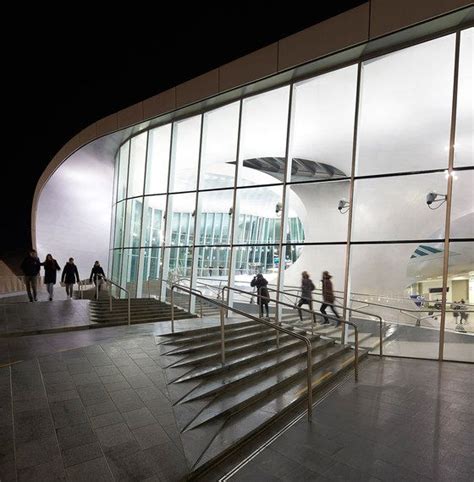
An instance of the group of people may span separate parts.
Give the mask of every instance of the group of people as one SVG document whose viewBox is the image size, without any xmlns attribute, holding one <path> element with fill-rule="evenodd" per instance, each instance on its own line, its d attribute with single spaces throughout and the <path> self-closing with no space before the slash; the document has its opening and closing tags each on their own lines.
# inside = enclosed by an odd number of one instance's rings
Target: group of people
<svg viewBox="0 0 474 482">
<path fill-rule="evenodd" d="M 330 324 L 328 317 L 326 315 L 326 310 L 329 306 L 337 319 L 336 327 L 340 325 L 339 316 L 334 305 L 335 299 L 331 278 L 332 278 L 328 271 L 324 271 L 322 275 L 322 293 L 323 301 L 320 308 L 324 320 L 322 324 Z M 302 311 L 301 307 L 306 303 L 313 314 L 313 321 L 316 322 L 315 316 L 313 310 L 312 292 L 315 290 L 315 286 L 310 277 L 308 271 L 303 271 L 301 283 L 301 295 L 299 300 L 296 305 L 299 315 L 300 320 L 303 321 Z M 270 298 L 268 288 L 268 282 L 260 272 L 251 280 L 251 286 L 257 288 L 257 302 L 260 308 L 260 317 L 262 317 L 265 309 L 267 319 L 269 316 L 269 308 L 268 306 Z"/>
<path fill-rule="evenodd" d="M 23 273 L 28 296 L 30 302 L 37 301 L 37 282 L 41 267 L 44 267 L 44 283 L 46 286 L 49 297 L 49 301 L 52 301 L 54 296 L 54 287 L 57 281 L 57 272 L 61 270 L 60 266 L 51 254 L 47 254 L 45 259 L 42 263 L 37 254 L 36 250 L 30 250 L 29 254 L 23 260 L 21 266 Z M 73 287 L 75 283 L 80 283 L 80 279 L 77 267 L 74 262 L 74 258 L 71 257 L 62 269 L 61 280 L 65 287 L 67 298 L 72 300 L 73 294 Z M 95 284 L 100 291 L 102 281 L 106 280 L 104 271 L 100 265 L 99 261 L 95 261 L 90 274 L 90 282 Z"/>
<path fill-rule="evenodd" d="M 466 300 L 462 299 L 458 302 L 454 301 L 451 306 L 455 320 L 456 324 L 458 323 L 458 316 L 460 319 L 459 324 L 467 323 L 468 318 L 468 314 L 467 310 L 468 306 L 465 303 L 465 301 Z"/>
</svg>

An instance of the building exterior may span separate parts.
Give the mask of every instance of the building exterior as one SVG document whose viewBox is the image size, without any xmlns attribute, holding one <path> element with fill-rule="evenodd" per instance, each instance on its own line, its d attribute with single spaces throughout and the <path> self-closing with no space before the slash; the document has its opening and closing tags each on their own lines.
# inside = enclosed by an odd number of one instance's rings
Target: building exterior
<svg viewBox="0 0 474 482">
<path fill-rule="evenodd" d="M 420 330 L 394 343 L 392 354 L 474 361 L 474 313 L 461 325 L 458 311 L 474 309 L 474 219 L 473 76 L 474 8 L 470 2 L 456 1 L 419 2 L 374 0 L 95 123 L 65 146 L 53 160 L 38 185 L 33 208 L 33 236 L 40 252 L 55 252 L 65 260 L 72 254 L 86 272 L 96 258 L 107 264 L 110 278 L 136 296 L 167 296 L 165 281 L 179 281 L 210 292 L 227 283 L 248 287 L 253 274 L 262 271 L 270 283 L 286 291 L 297 290 L 302 270 L 308 270 L 316 283 L 325 269 L 331 273 L 342 304 L 363 310 L 405 327 L 420 323 Z M 443 306 L 443 286 L 448 288 Z"/>
</svg>

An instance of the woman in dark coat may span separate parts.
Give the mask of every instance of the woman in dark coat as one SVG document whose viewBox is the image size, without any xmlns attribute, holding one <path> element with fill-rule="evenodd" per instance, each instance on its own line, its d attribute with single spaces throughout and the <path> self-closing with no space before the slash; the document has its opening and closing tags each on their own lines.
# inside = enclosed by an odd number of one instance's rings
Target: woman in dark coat
<svg viewBox="0 0 474 482">
<path fill-rule="evenodd" d="M 269 310 L 268 306 L 269 300 L 269 294 L 267 286 L 268 282 L 261 273 L 258 273 L 251 282 L 251 286 L 257 288 L 257 302 L 260 308 L 260 317 L 263 318 L 263 307 L 265 307 L 266 315 L 267 319 L 269 316 Z"/>
<path fill-rule="evenodd" d="M 45 261 L 40 265 L 44 267 L 45 276 L 44 274 L 44 284 L 46 285 L 49 296 L 49 301 L 53 301 L 54 291 L 54 286 L 56 283 L 56 279 L 57 271 L 61 270 L 57 262 L 52 256 L 51 254 L 47 254 Z"/>
<path fill-rule="evenodd" d="M 308 272 L 303 270 L 302 274 L 301 287 L 301 296 L 297 304 L 300 321 L 303 321 L 302 311 L 301 308 L 303 304 L 307 304 L 312 312 L 313 310 L 312 293 L 315 289 L 314 283 L 312 281 Z M 316 322 L 315 316 L 313 311 L 313 322 Z"/>
<path fill-rule="evenodd" d="M 74 263 L 74 259 L 71 257 L 65 265 L 63 269 L 62 276 L 62 282 L 65 283 L 66 291 L 68 299 L 72 299 L 73 293 L 73 286 L 75 282 L 79 283 L 80 280 L 77 268 Z"/>
<path fill-rule="evenodd" d="M 321 313 L 323 314 L 324 320 L 323 324 L 329 324 L 329 319 L 325 316 L 326 312 L 326 308 L 329 306 L 333 312 L 336 317 L 339 318 L 339 316 L 334 306 L 335 297 L 334 295 L 332 283 L 330 279 L 332 278 L 328 271 L 324 271 L 322 277 L 322 288 L 323 302 L 320 309 Z M 338 327 L 340 323 L 339 319 L 334 326 Z"/>
</svg>

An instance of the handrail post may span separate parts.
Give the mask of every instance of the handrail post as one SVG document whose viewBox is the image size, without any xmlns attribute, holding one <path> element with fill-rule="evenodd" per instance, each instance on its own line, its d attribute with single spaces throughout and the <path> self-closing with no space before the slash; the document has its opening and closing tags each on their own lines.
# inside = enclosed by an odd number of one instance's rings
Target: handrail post
<svg viewBox="0 0 474 482">
<path fill-rule="evenodd" d="M 312 346 L 310 342 L 306 340 L 307 350 L 307 387 L 308 409 L 308 421 L 311 422 L 312 420 Z"/>
<path fill-rule="evenodd" d="M 358 380 L 358 361 L 359 351 L 358 334 L 358 330 L 356 325 L 354 325 L 355 337 L 355 357 L 354 364 L 355 382 L 359 381 Z"/>
<path fill-rule="evenodd" d="M 171 325 L 172 333 L 174 333 L 174 290 L 175 286 L 174 283 L 171 287 L 171 298 L 170 296 L 171 304 Z"/>
<path fill-rule="evenodd" d="M 130 293 L 131 292 L 127 291 L 128 299 L 128 324 L 129 328 L 131 324 L 131 302 Z"/>
<path fill-rule="evenodd" d="M 95 296 L 96 300 L 98 300 L 98 296 L 99 292 L 98 287 L 99 284 L 97 278 L 94 280 L 96 281 L 95 285 L 96 297 Z"/>
<path fill-rule="evenodd" d="M 110 288 L 109 291 L 109 310 L 111 313 L 113 309 L 112 302 L 112 289 L 113 285 L 109 283 Z"/>
<path fill-rule="evenodd" d="M 200 302 L 200 316 L 202 320 L 203 317 L 203 309 L 202 298 L 199 298 Z"/>
<path fill-rule="evenodd" d="M 383 322 L 381 317 L 379 316 L 380 321 L 379 332 L 380 341 L 379 354 L 380 357 L 383 357 Z"/>
<path fill-rule="evenodd" d="M 221 334 L 221 360 L 223 365 L 225 365 L 225 310 L 223 306 L 221 306 L 220 310 L 220 314 Z"/>
</svg>

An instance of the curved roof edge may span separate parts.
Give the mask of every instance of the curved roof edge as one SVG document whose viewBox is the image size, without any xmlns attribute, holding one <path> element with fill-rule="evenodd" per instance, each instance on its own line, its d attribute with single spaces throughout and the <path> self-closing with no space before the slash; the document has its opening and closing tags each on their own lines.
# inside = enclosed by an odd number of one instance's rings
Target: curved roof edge
<svg viewBox="0 0 474 482">
<path fill-rule="evenodd" d="M 32 204 L 31 225 L 33 246 L 36 246 L 36 214 L 39 198 L 44 185 L 63 162 L 80 148 L 102 137 L 197 103 L 216 96 L 280 74 L 290 73 L 292 78 L 296 68 L 301 67 L 300 75 L 308 74 L 312 69 L 305 69 L 305 64 L 359 46 L 352 58 L 356 58 L 403 43 L 474 21 L 474 9 L 470 0 L 416 0 L 401 0 L 394 2 L 387 0 L 370 0 L 363 4 L 294 34 L 249 54 L 101 119 L 88 126 L 66 143 L 52 159 L 37 182 Z M 426 24 L 430 20 L 431 28 L 421 28 L 406 34 L 409 27 Z M 401 33 L 397 39 L 388 39 L 396 32 Z M 341 58 L 338 63 L 350 60 Z M 372 48 L 366 48 L 370 41 Z"/>
</svg>

